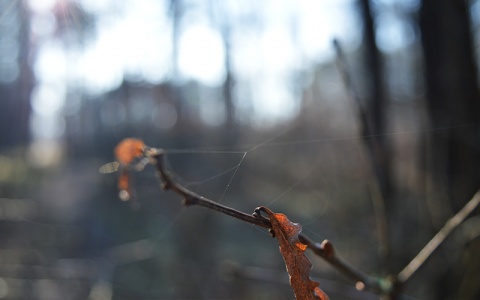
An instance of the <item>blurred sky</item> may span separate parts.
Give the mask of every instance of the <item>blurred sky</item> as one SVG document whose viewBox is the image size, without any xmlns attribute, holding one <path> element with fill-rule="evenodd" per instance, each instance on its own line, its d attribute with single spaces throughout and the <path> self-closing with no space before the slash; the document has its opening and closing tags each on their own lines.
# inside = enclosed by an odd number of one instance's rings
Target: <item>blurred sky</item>
<svg viewBox="0 0 480 300">
<path fill-rule="evenodd" d="M 63 0 L 29 0 L 29 6 L 32 12 L 31 29 L 35 43 L 34 70 L 38 83 L 32 95 L 33 116 L 32 123 L 33 137 L 54 138 L 60 136 L 65 126 L 61 113 L 66 103 L 76 101 L 67 95 L 68 90 L 79 90 L 86 94 L 98 95 L 118 87 L 124 79 L 157 83 L 168 81 L 180 83 L 195 80 L 207 86 L 221 86 L 225 77 L 225 44 L 222 38 L 222 31 L 226 24 L 230 27 L 232 69 L 237 85 L 248 86 L 251 98 L 249 103 L 264 117 L 274 119 L 284 119 L 294 114 L 298 108 L 299 89 L 292 88 L 292 74 L 305 74 L 304 86 L 308 84 L 308 74 L 312 75 L 315 65 L 333 59 L 332 38 L 338 38 L 347 49 L 357 47 L 361 38 L 361 26 L 356 14 L 356 0 L 268 0 L 264 1 L 242 0 L 209 1 L 195 0 L 181 0 L 185 9 L 179 25 L 178 40 L 178 60 L 176 66 L 173 62 L 173 28 L 171 14 L 171 0 L 79 0 L 75 2 Z M 382 51 L 393 51 L 414 41 L 414 29 L 391 10 L 382 10 L 377 16 L 378 29 L 376 38 Z M 95 19 L 92 33 L 81 37 L 80 43 L 72 43 L 67 36 L 59 37 L 56 33 L 58 16 L 62 15 L 73 24 L 73 31 L 80 18 L 71 3 L 79 6 Z M 402 6 L 404 11 L 418 7 L 418 0 L 376 0 L 374 7 L 393 5 Z M 69 103 L 68 107 L 75 107 L 75 103 Z M 78 32 L 83 31 L 78 24 Z"/>
<path fill-rule="evenodd" d="M 52 12 L 55 7 L 63 4 L 55 0 L 31 0 L 30 5 L 35 14 L 31 29 L 42 38 L 37 55 L 35 69 L 37 77 L 42 81 L 56 82 L 60 85 L 81 85 L 89 93 L 101 93 L 117 87 L 125 77 L 132 80 L 144 80 L 155 83 L 167 80 L 197 80 L 206 85 L 217 86 L 223 83 L 225 72 L 224 64 L 225 52 L 221 34 L 218 27 L 205 12 L 205 1 L 185 1 L 188 8 L 181 24 L 179 40 L 178 78 L 172 78 L 172 23 L 169 14 L 169 1 L 147 0 L 126 0 L 121 2 L 110 0 L 79 0 L 78 4 L 89 13 L 95 15 L 97 20 L 93 38 L 86 39 L 81 47 L 68 47 L 65 42 L 52 36 L 56 25 Z M 291 72 L 332 56 L 331 41 L 334 36 L 350 42 L 358 36 L 358 27 L 351 9 L 352 0 L 296 1 L 285 0 L 281 1 L 218 1 L 221 7 L 219 23 L 224 16 L 240 23 L 242 17 L 256 10 L 262 19 L 260 26 L 249 28 L 250 24 L 233 24 L 232 45 L 233 70 L 240 80 L 256 80 L 262 82 L 256 86 L 259 94 L 273 102 L 266 107 L 288 110 L 288 97 L 281 87 Z M 42 104 L 34 106 L 44 111 L 56 110 L 63 100 L 59 99 L 47 101 L 39 100 Z M 40 95 L 47 94 L 53 99 L 51 91 L 39 91 Z M 64 94 L 63 88 L 57 87 L 57 94 Z M 292 30 L 292 21 L 297 25 Z M 73 11 L 70 18 L 76 18 Z"/>
</svg>

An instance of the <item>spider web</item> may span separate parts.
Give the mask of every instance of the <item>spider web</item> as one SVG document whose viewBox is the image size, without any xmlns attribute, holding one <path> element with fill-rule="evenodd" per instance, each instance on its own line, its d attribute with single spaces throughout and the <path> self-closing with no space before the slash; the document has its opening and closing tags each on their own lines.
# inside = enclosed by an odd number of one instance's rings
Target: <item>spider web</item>
<svg viewBox="0 0 480 300">
<path fill-rule="evenodd" d="M 227 158 L 225 165 L 211 175 L 200 179 L 185 181 L 185 185 L 202 194 L 202 187 L 212 182 L 221 180 L 222 184 L 218 186 L 214 196 L 210 198 L 221 203 L 225 202 L 232 207 L 242 207 L 242 204 L 229 199 L 235 197 L 236 191 L 231 188 L 239 181 L 243 181 L 244 175 L 253 169 L 271 168 L 271 172 L 261 180 L 268 185 L 273 185 L 275 190 L 270 190 L 266 193 L 252 193 L 258 196 L 249 209 L 261 205 L 286 210 L 291 210 L 304 219 L 304 224 L 311 233 L 320 237 L 325 237 L 316 230 L 309 230 L 308 226 L 313 225 L 329 210 L 337 211 L 341 210 L 344 203 L 336 200 L 337 195 L 344 197 L 343 178 L 341 172 L 350 172 L 347 162 L 352 163 L 352 159 L 344 156 L 355 156 L 356 165 L 351 165 L 353 173 L 359 173 L 351 180 L 355 181 L 361 178 L 360 186 L 367 187 L 368 164 L 362 139 L 383 136 L 401 143 L 405 140 L 422 139 L 426 133 L 451 129 L 459 129 L 476 124 L 462 124 L 440 128 L 417 128 L 406 130 L 398 130 L 376 135 L 364 136 L 356 134 L 356 125 L 353 120 L 341 134 L 331 137 L 315 137 L 316 132 L 310 137 L 298 138 L 296 133 L 301 132 L 301 124 L 295 123 L 275 132 L 271 132 L 257 143 L 248 143 L 243 145 L 211 147 L 207 149 L 166 149 L 167 153 L 170 157 L 178 155 L 188 155 L 197 156 L 196 161 L 200 161 L 207 156 L 213 156 L 215 160 Z M 295 160 L 299 158 L 304 158 L 299 160 L 297 165 L 285 170 L 280 167 L 290 160 Z M 282 180 L 282 184 L 276 184 L 272 182 L 281 177 L 276 170 L 281 174 L 291 173 L 288 181 Z M 311 212 L 311 205 L 318 206 L 310 216 L 306 213 L 299 213 L 303 208 L 307 212 Z M 276 156 L 276 160 L 273 164 L 267 162 L 272 156 Z M 336 165 L 340 165 L 341 171 L 334 171 Z M 256 188 L 243 185 L 246 190 Z M 309 196 L 318 200 L 305 200 Z M 182 175 L 177 175 L 181 180 L 186 178 Z M 327 160 L 329 167 L 323 166 Z M 189 168 L 199 168 L 190 164 Z M 297 197 L 303 198 L 296 202 Z M 322 186 L 317 189 L 316 184 Z M 289 199 L 293 195 L 293 200 Z"/>
<path fill-rule="evenodd" d="M 210 199 L 235 207 L 245 207 L 244 202 L 252 203 L 245 211 L 251 210 L 255 207 L 261 205 L 288 212 L 293 209 L 294 214 L 303 218 L 304 228 L 319 239 L 327 238 L 313 227 L 324 215 L 327 211 L 334 212 L 342 211 L 345 200 L 340 201 L 336 198 L 345 198 L 344 189 L 342 179 L 342 172 L 349 172 L 348 162 L 352 162 L 352 158 L 346 158 L 344 154 L 356 156 L 357 165 L 350 165 L 353 172 L 359 172 L 353 180 L 361 178 L 359 184 L 368 190 L 368 164 L 362 139 L 382 136 L 397 139 L 425 138 L 424 135 L 430 132 L 472 126 L 476 124 L 462 124 L 441 128 L 427 128 L 395 131 L 381 134 L 366 136 L 357 135 L 353 133 L 330 137 L 317 137 L 297 138 L 296 133 L 301 125 L 297 123 L 273 133 L 256 143 L 226 147 L 222 146 L 205 149 L 167 149 L 167 155 L 171 156 L 180 155 L 190 155 L 197 156 L 196 160 L 201 160 L 207 156 L 214 156 L 213 160 L 223 159 L 227 157 L 225 166 L 211 175 L 198 180 L 185 180 L 184 176 L 177 174 L 185 186 L 191 188 L 202 195 L 202 187 L 216 181 L 223 182 Z M 268 173 L 270 177 L 262 178 L 260 182 L 274 187 L 265 192 L 252 193 L 258 196 L 254 200 L 245 198 L 252 192 L 237 196 L 237 189 L 231 189 L 239 181 L 243 181 L 244 177 L 252 176 L 251 172 L 262 168 L 273 169 Z M 293 158 L 293 166 L 285 170 L 280 167 Z M 256 189 L 257 185 L 251 186 L 246 185 L 243 189 Z M 288 175 L 288 180 L 282 179 L 279 174 Z M 341 172 L 332 169 L 340 164 Z M 276 159 L 272 164 L 263 160 Z M 346 131 L 356 132 L 357 128 L 352 128 Z M 324 166 L 325 161 L 330 161 L 329 166 Z M 240 199 L 238 203 L 230 198 Z M 279 180 L 281 184 L 276 184 L 274 180 Z M 367 207 L 371 204 L 363 201 Z M 303 158 L 295 162 L 298 157 Z M 358 201 L 352 197 L 351 201 Z"/>
</svg>

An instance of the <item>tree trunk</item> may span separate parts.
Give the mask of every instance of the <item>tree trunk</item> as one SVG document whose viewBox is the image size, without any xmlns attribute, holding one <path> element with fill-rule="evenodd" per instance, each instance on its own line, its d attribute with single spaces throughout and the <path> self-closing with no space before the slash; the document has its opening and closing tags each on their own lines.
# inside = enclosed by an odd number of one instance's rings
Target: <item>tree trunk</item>
<svg viewBox="0 0 480 300">
<path fill-rule="evenodd" d="M 477 77 L 470 30 L 469 15 L 466 3 L 462 1 L 440 0 L 423 0 L 420 16 L 420 23 L 424 53 L 427 90 L 427 104 L 433 128 L 441 129 L 432 132 L 432 175 L 439 188 L 443 185 L 453 211 L 458 211 L 471 197 L 480 186 L 480 96 L 477 84 Z"/>
<path fill-rule="evenodd" d="M 431 131 L 429 149 L 427 153 L 430 175 L 432 179 L 432 199 L 435 199 L 430 208 L 437 225 L 443 223 L 448 216 L 458 211 L 480 187 L 480 96 L 477 84 L 477 77 L 471 37 L 469 15 L 466 1 L 454 0 L 423 0 L 420 12 L 420 25 L 425 63 L 425 73 L 427 92 L 427 106 L 432 128 L 437 129 Z M 464 291 L 459 290 L 459 283 L 469 272 L 478 274 L 474 260 L 464 261 L 455 260 L 443 268 L 444 272 L 436 272 L 437 284 L 433 289 L 437 294 L 431 299 L 445 299 L 479 297 L 472 294 L 467 296 Z M 455 253 L 449 252 L 449 257 L 460 257 L 464 250 L 461 244 L 456 244 L 454 248 L 462 252 Z M 439 201 L 443 198 L 444 202 Z"/>
<path fill-rule="evenodd" d="M 378 173 L 380 188 L 385 199 L 389 196 L 391 188 L 389 172 L 388 154 L 385 136 L 380 135 L 385 132 L 386 125 L 385 118 L 385 93 L 382 80 L 382 62 L 381 55 L 376 44 L 375 37 L 375 28 L 369 0 L 361 0 L 360 3 L 361 12 L 364 25 L 364 48 L 365 70 L 368 77 L 368 89 L 370 98 L 367 104 L 366 109 L 369 131 L 363 134 L 373 135 L 371 139 L 375 143 L 372 143 L 373 151 L 375 158 L 378 162 Z"/>
</svg>

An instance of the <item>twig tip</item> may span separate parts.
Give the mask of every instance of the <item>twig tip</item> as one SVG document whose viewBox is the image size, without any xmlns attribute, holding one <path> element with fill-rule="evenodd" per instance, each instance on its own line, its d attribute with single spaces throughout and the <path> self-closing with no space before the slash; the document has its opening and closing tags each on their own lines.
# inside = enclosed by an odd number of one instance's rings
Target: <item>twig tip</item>
<svg viewBox="0 0 480 300">
<path fill-rule="evenodd" d="M 326 257 L 331 258 L 333 258 L 335 254 L 335 251 L 333 245 L 330 241 L 326 239 L 321 243 L 320 247 L 324 252 Z"/>
</svg>

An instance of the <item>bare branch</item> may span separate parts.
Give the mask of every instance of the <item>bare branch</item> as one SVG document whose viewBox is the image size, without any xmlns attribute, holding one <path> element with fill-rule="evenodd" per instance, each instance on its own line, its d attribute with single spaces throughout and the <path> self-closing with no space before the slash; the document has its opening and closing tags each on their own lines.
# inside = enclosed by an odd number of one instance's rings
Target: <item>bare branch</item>
<svg viewBox="0 0 480 300">
<path fill-rule="evenodd" d="M 322 258 L 326 261 L 336 269 L 357 283 L 355 285 L 358 290 L 369 290 L 381 294 L 387 294 L 390 292 L 386 290 L 385 291 L 385 287 L 381 286 L 379 279 L 370 276 L 356 269 L 341 258 L 337 256 L 333 245 L 329 240 L 325 240 L 321 243 L 316 243 L 312 241 L 303 234 L 299 235 L 299 240 L 303 243 L 307 245 L 314 253 Z"/>
<path fill-rule="evenodd" d="M 427 244 L 417 255 L 398 275 L 397 280 L 400 283 L 405 283 L 425 262 L 431 255 L 444 241 L 456 227 L 464 221 L 470 214 L 480 203 L 480 189 L 473 197 L 458 213 L 448 220 L 445 224 L 440 230 Z"/>
<path fill-rule="evenodd" d="M 170 173 L 165 169 L 165 152 L 161 149 L 149 148 L 145 150 L 145 154 L 156 167 L 159 177 L 163 184 L 163 188 L 166 190 L 171 190 L 185 198 L 183 203 L 187 206 L 194 205 L 202 206 L 225 214 L 245 222 L 265 228 L 271 228 L 270 222 L 267 218 L 260 216 L 253 216 L 218 203 L 195 193 L 184 187 L 175 181 Z"/>
<path fill-rule="evenodd" d="M 396 277 L 390 276 L 379 278 L 370 276 L 360 271 L 353 267 L 336 255 L 333 244 L 326 240 L 321 243 L 315 243 L 306 236 L 300 233 L 298 236 L 299 241 L 304 244 L 317 255 L 322 258 L 339 271 L 356 282 L 355 287 L 359 290 L 369 290 L 378 294 L 387 295 L 394 297 L 398 296 L 400 289 L 425 262 L 432 254 L 445 240 L 458 225 L 462 223 L 480 204 L 480 189 L 473 197 L 459 212 L 446 222 L 444 226 L 427 244 L 418 254 Z M 237 210 L 218 203 L 202 196 L 186 188 L 177 182 L 174 177 L 165 166 L 166 158 L 166 152 L 162 149 L 151 148 L 143 144 L 139 155 L 137 147 L 134 152 L 130 151 L 131 147 L 125 150 L 125 157 L 129 159 L 126 166 L 130 166 L 135 159 L 140 159 L 140 162 L 135 169 L 140 170 L 145 166 L 146 161 L 156 166 L 157 174 L 165 190 L 171 190 L 184 198 L 184 203 L 186 206 L 195 205 L 202 206 L 222 213 L 248 223 L 268 229 L 272 229 L 272 224 L 269 218 L 264 216 L 256 210 L 252 215 Z"/>
<path fill-rule="evenodd" d="M 191 191 L 175 181 L 172 175 L 165 167 L 165 153 L 162 149 L 148 148 L 145 149 L 145 156 L 149 158 L 151 162 L 156 168 L 164 189 L 172 191 L 180 195 L 184 198 L 184 205 L 195 205 L 202 206 L 220 212 L 238 219 L 245 222 L 265 228 L 271 229 L 271 224 L 269 219 L 258 213 L 251 215 L 220 204 L 212 200 L 206 198 Z M 309 249 L 332 265 L 336 269 L 356 282 L 356 288 L 359 290 L 370 290 L 377 293 L 387 293 L 376 278 L 371 277 L 356 269 L 336 255 L 332 244 L 326 240 L 321 244 L 312 241 L 304 235 L 300 233 L 299 238 L 301 242 L 307 245 Z"/>
<path fill-rule="evenodd" d="M 387 217 L 386 206 L 385 208 L 386 194 L 384 180 L 385 173 L 382 164 L 386 156 L 377 139 L 379 135 L 373 133 L 368 121 L 367 112 L 363 106 L 356 90 L 352 82 L 350 74 L 344 53 L 339 42 L 335 39 L 333 42 L 337 57 L 337 66 L 342 77 L 346 89 L 349 94 L 350 101 L 355 108 L 360 125 L 360 131 L 362 139 L 367 150 L 368 157 L 370 164 L 370 171 L 373 176 L 370 176 L 369 181 L 370 188 L 372 195 L 372 200 L 374 209 L 374 213 L 380 246 L 379 251 L 384 265 L 387 266 L 389 257 L 389 238 Z"/>
</svg>

